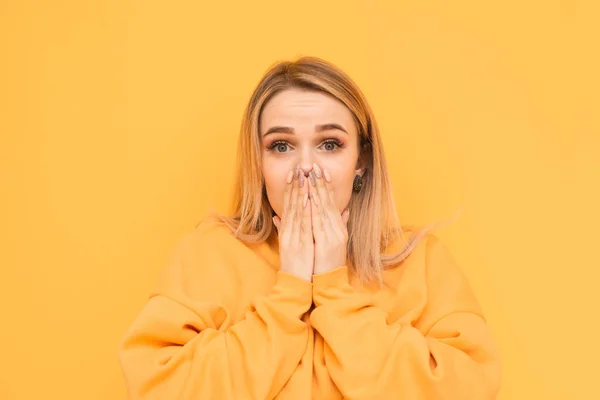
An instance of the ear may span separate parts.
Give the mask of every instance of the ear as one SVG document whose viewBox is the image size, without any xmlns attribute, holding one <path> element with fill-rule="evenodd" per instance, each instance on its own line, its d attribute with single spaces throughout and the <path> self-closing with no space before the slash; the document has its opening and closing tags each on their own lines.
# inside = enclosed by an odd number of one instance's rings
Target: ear
<svg viewBox="0 0 600 400">
<path fill-rule="evenodd" d="M 359 155 L 358 159 L 356 163 L 354 174 L 355 176 L 358 175 L 363 176 L 366 170 L 366 163 L 364 159 L 363 155 Z"/>
<path fill-rule="evenodd" d="M 363 168 L 359 168 L 355 169 L 355 175 L 360 175 L 362 177 L 364 174 L 366 170 L 366 168 L 362 167 Z"/>
</svg>

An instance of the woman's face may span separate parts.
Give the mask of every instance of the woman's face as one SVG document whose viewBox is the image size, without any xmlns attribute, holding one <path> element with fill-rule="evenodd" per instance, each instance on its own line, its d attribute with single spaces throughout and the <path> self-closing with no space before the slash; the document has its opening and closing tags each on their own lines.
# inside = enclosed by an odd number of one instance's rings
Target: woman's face
<svg viewBox="0 0 600 400">
<path fill-rule="evenodd" d="M 352 186 L 355 175 L 364 173 L 364 169 L 359 169 L 358 160 L 358 133 L 352 114 L 343 103 L 332 97 L 323 93 L 296 89 L 287 89 L 273 96 L 265 106 L 260 117 L 260 135 L 262 159 L 262 168 L 268 199 L 272 208 L 278 216 L 282 216 L 284 191 L 288 172 L 298 165 L 307 177 L 315 162 L 323 170 L 328 170 L 332 179 L 330 184 L 334 191 L 336 205 L 341 213 L 347 207 L 352 193 Z"/>
</svg>

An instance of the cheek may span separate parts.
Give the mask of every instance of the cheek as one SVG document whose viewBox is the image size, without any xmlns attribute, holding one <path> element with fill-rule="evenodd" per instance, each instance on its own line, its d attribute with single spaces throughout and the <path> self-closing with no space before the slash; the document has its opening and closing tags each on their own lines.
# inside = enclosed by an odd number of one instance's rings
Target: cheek
<svg viewBox="0 0 600 400">
<path fill-rule="evenodd" d="M 352 193 L 352 188 L 354 177 L 354 169 L 343 169 L 345 170 L 333 171 L 332 174 L 332 180 L 331 184 L 333 185 L 334 195 L 336 205 L 341 212 L 347 207 L 351 197 Z"/>
<path fill-rule="evenodd" d="M 267 194 L 267 198 L 271 206 L 276 213 L 281 216 L 282 205 L 283 201 L 283 196 L 285 189 L 285 182 L 287 175 L 283 172 L 288 172 L 284 169 L 274 167 L 276 166 L 271 166 L 266 163 L 263 167 L 263 177 L 265 182 L 265 186 Z"/>
</svg>

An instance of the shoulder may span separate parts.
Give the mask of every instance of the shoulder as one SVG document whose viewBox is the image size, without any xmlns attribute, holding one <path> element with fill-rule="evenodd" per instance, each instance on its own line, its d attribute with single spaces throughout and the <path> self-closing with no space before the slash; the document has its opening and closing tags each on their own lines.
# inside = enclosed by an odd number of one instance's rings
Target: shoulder
<svg viewBox="0 0 600 400">
<path fill-rule="evenodd" d="M 439 304 L 440 309 L 452 305 L 452 306 L 459 309 L 470 310 L 481 315 L 481 310 L 468 278 L 450 248 L 443 239 L 433 233 L 428 233 L 423 239 L 419 246 L 418 254 L 419 258 L 418 265 L 423 271 L 429 295 L 429 301 Z"/>
<path fill-rule="evenodd" d="M 209 220 L 203 220 L 193 228 L 180 235 L 169 255 L 167 262 L 160 271 L 156 291 L 159 292 L 186 291 L 193 286 L 201 287 L 212 281 L 219 280 L 229 273 L 230 257 L 239 251 L 239 246 L 244 246 L 233 235 L 230 229 L 224 224 Z"/>
<path fill-rule="evenodd" d="M 181 234 L 175 245 L 174 255 L 180 258 L 188 258 L 214 256 L 220 254 L 223 250 L 232 249 L 243 244 L 235 238 L 230 228 L 223 223 L 209 219 L 203 219 L 193 228 Z"/>
<path fill-rule="evenodd" d="M 407 253 L 405 258 L 413 258 L 418 257 L 423 258 L 432 247 L 443 246 L 443 245 L 440 239 L 431 229 L 423 228 L 420 229 L 412 226 L 403 226 L 402 228 L 397 230 L 390 235 L 389 243 L 385 247 L 383 254 L 391 255 L 394 254 Z"/>
<path fill-rule="evenodd" d="M 414 256 L 419 259 L 419 263 L 430 273 L 440 273 L 445 270 L 448 273 L 461 274 L 461 271 L 451 250 L 443 239 L 436 233 L 432 231 L 421 233 L 415 230 L 408 233 L 408 237 L 414 237 L 417 242 L 414 249 Z"/>
<path fill-rule="evenodd" d="M 388 286 L 399 293 L 406 290 L 424 295 L 423 304 L 427 304 L 426 309 L 435 309 L 441 313 L 451 313 L 454 309 L 469 310 L 477 314 L 481 314 L 481 309 L 472 289 L 468 278 L 447 244 L 437 233 L 427 232 L 418 241 L 408 256 L 397 266 L 388 271 L 386 277 Z M 404 230 L 404 234 L 407 239 L 417 235 L 419 231 Z"/>
<path fill-rule="evenodd" d="M 452 252 L 443 239 L 433 230 L 422 229 L 411 227 L 404 227 L 390 244 L 384 254 L 398 254 L 405 253 L 401 259 L 398 269 L 404 269 L 419 270 L 428 277 L 452 274 L 450 275 L 462 276 L 462 273 Z"/>
</svg>

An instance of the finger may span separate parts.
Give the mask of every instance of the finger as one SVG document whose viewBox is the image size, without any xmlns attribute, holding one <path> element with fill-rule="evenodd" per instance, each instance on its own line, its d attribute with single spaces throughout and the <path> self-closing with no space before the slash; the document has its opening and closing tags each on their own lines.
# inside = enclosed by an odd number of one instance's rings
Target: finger
<svg viewBox="0 0 600 400">
<path fill-rule="evenodd" d="M 295 171 L 291 185 L 291 191 L 287 206 L 283 218 L 283 226 L 285 231 L 290 232 L 292 231 L 296 206 L 296 202 L 298 189 L 298 179 L 299 165 Z"/>
<path fill-rule="evenodd" d="M 310 186 L 308 182 L 306 182 L 303 189 L 303 207 L 301 224 L 300 239 L 305 245 L 312 244 L 313 240 L 312 223 L 311 214 L 311 210 L 309 198 L 309 192 Z"/>
<path fill-rule="evenodd" d="M 336 216 L 333 212 L 334 207 L 325 185 L 326 183 L 324 177 L 323 172 L 317 163 L 313 163 L 314 178 L 316 197 L 316 203 L 319 208 L 319 214 L 321 215 L 323 227 L 326 232 L 328 231 L 330 223 L 335 221 Z"/>
<path fill-rule="evenodd" d="M 315 177 L 315 188 L 317 193 L 319 197 L 320 202 L 326 210 L 328 208 L 331 206 L 331 199 L 328 190 L 326 186 L 326 182 L 323 175 L 323 172 L 317 163 L 313 163 L 313 169 Z"/>
<path fill-rule="evenodd" d="M 284 194 L 284 214 L 288 211 L 291 205 L 292 194 L 294 189 L 294 183 L 297 176 L 299 165 L 297 165 L 297 167 L 288 172 L 288 176 L 286 178 L 286 191 Z M 289 179 L 290 175 L 291 174 L 292 179 L 287 183 Z M 286 219 L 282 217 L 283 221 L 284 220 Z M 287 198 L 285 197 L 287 194 Z"/>
<path fill-rule="evenodd" d="M 335 197 L 333 187 L 331 183 L 332 180 L 330 172 L 325 168 L 322 173 L 324 179 L 321 179 L 323 186 L 323 192 L 322 194 L 323 198 L 327 199 L 326 204 L 327 204 L 326 211 L 328 212 L 328 216 L 333 224 L 334 227 L 338 233 L 343 233 L 343 226 L 347 226 L 346 225 L 338 208 L 335 201 Z"/>
<path fill-rule="evenodd" d="M 282 215 L 281 217 L 285 220 L 284 216 L 286 213 L 290 202 L 289 202 L 291 194 L 293 187 L 294 169 L 293 169 L 288 172 L 288 174 L 286 178 L 286 183 L 283 200 L 283 206 Z"/>
<path fill-rule="evenodd" d="M 295 202 L 296 205 L 294 211 L 293 217 L 292 234 L 292 239 L 295 243 L 300 240 L 300 233 L 301 223 L 303 211 L 303 207 L 305 184 L 305 179 L 303 171 L 299 171 L 299 177 L 297 180 L 296 188 L 297 187 Z"/>
<path fill-rule="evenodd" d="M 332 180 L 330 172 L 326 169 L 324 169 L 323 172 L 323 178 L 324 176 L 323 182 L 326 193 L 327 193 L 330 204 L 335 207 L 335 199 L 333 187 L 331 183 Z"/>
<path fill-rule="evenodd" d="M 342 238 L 347 230 L 346 226 L 339 211 L 336 207 L 333 194 L 333 190 L 329 182 L 331 181 L 331 174 L 326 170 L 322 171 L 317 163 L 312 166 L 315 173 L 315 187 L 318 194 L 317 199 L 320 200 L 316 203 L 320 206 L 321 224 L 326 237 L 330 240 L 334 238 Z"/>
<path fill-rule="evenodd" d="M 323 224 L 323 218 L 321 214 L 322 212 L 317 195 L 313 188 L 311 188 L 310 198 L 311 198 L 310 204 L 311 210 L 311 218 L 313 238 L 316 243 L 326 243 L 326 236 Z"/>
</svg>

